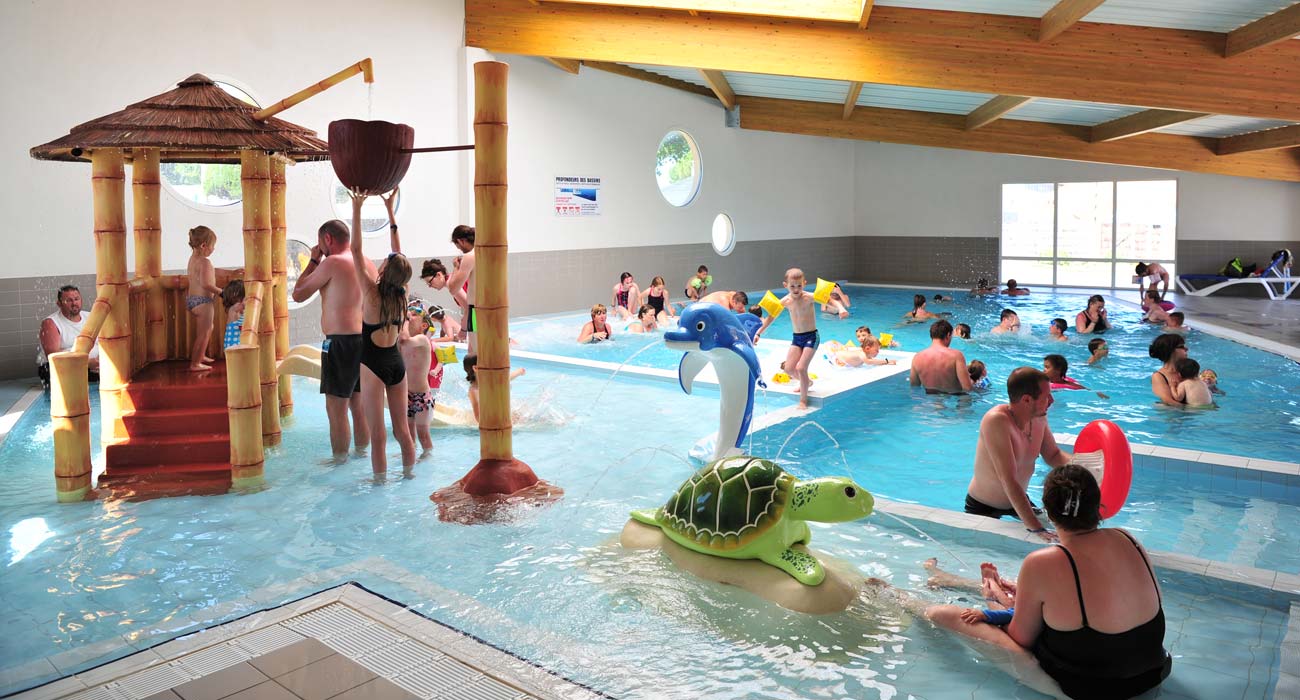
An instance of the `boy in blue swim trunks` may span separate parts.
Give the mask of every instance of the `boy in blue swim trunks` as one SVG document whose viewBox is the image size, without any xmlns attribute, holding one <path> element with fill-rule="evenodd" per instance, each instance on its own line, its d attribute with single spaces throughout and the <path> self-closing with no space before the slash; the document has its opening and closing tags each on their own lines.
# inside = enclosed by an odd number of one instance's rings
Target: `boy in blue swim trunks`
<svg viewBox="0 0 1300 700">
<path fill-rule="evenodd" d="M 790 312 L 794 334 L 784 367 L 793 380 L 797 377 L 799 382 L 800 409 L 808 408 L 808 393 L 811 382 L 807 370 L 819 344 L 819 340 L 814 309 L 815 305 L 813 296 L 805 290 L 806 281 L 803 271 L 797 268 L 792 268 L 786 271 L 783 285 L 789 293 L 781 300 L 781 305 Z M 754 335 L 756 341 L 776 317 L 770 315 Z"/>
</svg>

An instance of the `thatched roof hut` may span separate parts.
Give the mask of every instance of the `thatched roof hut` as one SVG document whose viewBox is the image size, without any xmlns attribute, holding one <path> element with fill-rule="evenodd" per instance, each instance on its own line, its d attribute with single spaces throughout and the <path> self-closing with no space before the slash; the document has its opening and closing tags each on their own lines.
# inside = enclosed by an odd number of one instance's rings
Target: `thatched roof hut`
<svg viewBox="0 0 1300 700">
<path fill-rule="evenodd" d="M 297 161 L 326 159 L 327 144 L 310 129 L 273 117 L 258 121 L 252 117 L 258 109 L 230 95 L 209 78 L 201 74 L 195 74 L 180 82 L 177 88 L 134 104 L 118 112 L 74 126 L 68 135 L 30 149 L 33 159 L 89 162 L 87 150 L 98 148 L 123 148 L 148 147 L 161 149 L 161 162 L 214 163 L 240 164 L 240 151 L 247 149 L 281 153 Z"/>
</svg>

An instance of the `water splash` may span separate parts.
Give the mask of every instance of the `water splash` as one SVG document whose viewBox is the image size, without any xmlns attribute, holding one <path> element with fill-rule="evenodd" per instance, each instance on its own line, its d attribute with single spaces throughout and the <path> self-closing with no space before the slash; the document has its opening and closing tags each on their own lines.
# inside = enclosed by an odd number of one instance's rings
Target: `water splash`
<svg viewBox="0 0 1300 700">
<path fill-rule="evenodd" d="M 624 360 L 608 378 L 590 405 L 593 411 L 599 403 L 602 396 L 613 381 L 618 375 L 630 362 L 641 354 L 653 348 L 659 347 L 663 343 L 662 339 L 648 344 Z"/>
<path fill-rule="evenodd" d="M 366 115 L 367 120 L 372 120 L 374 88 L 374 83 L 372 82 L 367 84 L 367 92 Z"/>
<path fill-rule="evenodd" d="M 846 473 L 850 471 L 845 452 L 839 443 L 830 432 L 819 423 L 815 421 L 806 421 L 795 428 L 782 444 L 773 460 L 779 464 L 782 456 L 790 441 L 806 428 L 813 427 L 821 431 L 834 445 L 840 454 L 841 461 Z"/>
<path fill-rule="evenodd" d="M 874 510 L 874 514 L 886 516 L 900 523 L 916 532 L 926 539 L 943 549 L 946 553 L 961 564 L 964 568 L 969 569 L 969 565 L 942 543 L 932 537 L 916 526 L 899 516 L 878 510 Z"/>
</svg>

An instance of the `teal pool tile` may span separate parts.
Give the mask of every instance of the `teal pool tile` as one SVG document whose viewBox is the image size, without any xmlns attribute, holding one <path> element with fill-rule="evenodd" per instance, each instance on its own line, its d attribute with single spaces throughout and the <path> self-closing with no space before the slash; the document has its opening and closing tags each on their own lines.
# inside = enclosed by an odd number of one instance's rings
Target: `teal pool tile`
<svg viewBox="0 0 1300 700">
<path fill-rule="evenodd" d="M 1236 481 L 1230 477 L 1226 477 L 1213 475 L 1209 477 L 1210 481 L 1210 488 L 1217 493 L 1236 493 Z"/>
<path fill-rule="evenodd" d="M 1188 481 L 1188 485 L 1194 488 L 1212 489 L 1214 486 L 1211 480 L 1212 478 L 1208 471 L 1204 471 L 1189 469 L 1187 475 Z"/>
<path fill-rule="evenodd" d="M 1185 474 L 1188 472 L 1188 462 L 1181 460 L 1167 460 L 1164 466 L 1164 471 L 1166 475 L 1174 473 Z"/>
</svg>

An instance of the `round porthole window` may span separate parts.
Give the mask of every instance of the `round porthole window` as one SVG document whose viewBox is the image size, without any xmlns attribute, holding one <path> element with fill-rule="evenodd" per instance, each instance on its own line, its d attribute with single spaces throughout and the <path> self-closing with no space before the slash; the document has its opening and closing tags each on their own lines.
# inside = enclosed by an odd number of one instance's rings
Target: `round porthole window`
<svg viewBox="0 0 1300 700">
<path fill-rule="evenodd" d="M 242 199 L 241 167 L 237 164 L 189 163 L 163 163 L 160 167 L 160 175 L 167 187 L 185 203 L 195 205 L 199 208 L 207 207 L 222 208 L 238 204 Z M 245 91 L 226 82 L 214 81 L 225 92 L 246 103 L 261 108 L 259 104 Z"/>
<path fill-rule="evenodd" d="M 373 196 L 366 199 L 362 207 L 362 216 L 361 225 L 363 234 L 368 238 L 374 237 L 387 230 L 389 223 L 386 207 L 380 196 Z M 336 178 L 332 178 L 333 185 L 332 194 L 332 202 L 336 217 L 351 226 L 352 214 L 351 196 L 347 190 Z M 402 197 L 399 191 L 394 204 L 395 212 L 400 210 Z"/>
<path fill-rule="evenodd" d="M 735 247 L 735 234 L 733 221 L 727 213 L 718 213 L 713 222 L 711 235 L 712 245 L 716 253 L 723 256 L 729 255 Z"/>
<path fill-rule="evenodd" d="M 691 135 L 679 130 L 674 130 L 665 135 L 659 144 L 656 156 L 655 170 L 656 182 L 662 195 L 669 204 L 678 207 L 686 206 L 695 198 L 699 191 L 701 182 L 701 161 L 698 147 Z"/>
<path fill-rule="evenodd" d="M 301 241 L 289 238 L 286 242 L 287 251 L 286 270 L 286 287 L 291 290 L 302 273 L 308 265 L 311 257 L 311 247 Z M 288 301 L 288 308 L 295 309 L 309 304 L 318 296 L 314 293 L 311 298 L 301 303 L 296 302 L 290 297 Z"/>
</svg>

